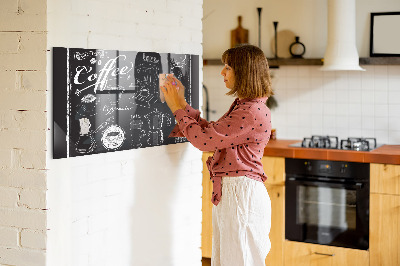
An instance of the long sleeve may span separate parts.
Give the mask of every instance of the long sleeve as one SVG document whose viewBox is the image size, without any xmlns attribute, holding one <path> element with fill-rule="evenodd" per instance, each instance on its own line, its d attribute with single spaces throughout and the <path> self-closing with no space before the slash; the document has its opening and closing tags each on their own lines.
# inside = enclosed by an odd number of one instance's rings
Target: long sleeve
<svg viewBox="0 0 400 266">
<path fill-rule="evenodd" d="M 206 164 L 210 174 L 210 179 L 213 184 L 212 202 L 215 206 L 220 202 L 222 194 L 221 183 L 223 177 L 230 176 L 245 176 L 263 182 L 267 179 L 261 162 L 265 146 L 267 145 L 270 136 L 271 124 L 270 111 L 265 103 L 268 98 L 247 99 L 236 99 L 232 104 L 230 108 L 220 119 L 215 122 L 208 122 L 199 116 L 200 112 L 186 105 L 185 109 L 180 109 L 174 112 L 174 116 L 178 124 L 175 129 L 182 137 L 186 137 L 190 142 L 194 146 L 202 151 L 214 151 L 213 156 L 208 159 Z"/>
<path fill-rule="evenodd" d="M 209 122 L 206 120 L 200 117 L 200 111 L 193 108 L 188 104 L 187 104 L 184 109 L 184 110 L 188 116 L 192 118 L 199 123 L 199 125 L 203 127 L 208 126 Z M 185 137 L 180 130 L 178 124 L 176 124 L 174 128 L 170 134 L 169 137 Z"/>
<path fill-rule="evenodd" d="M 174 115 L 179 124 L 180 131 L 194 146 L 202 151 L 207 151 L 232 147 L 246 143 L 255 141 L 253 134 L 255 128 L 248 125 L 255 124 L 256 120 L 254 116 L 248 108 L 235 108 L 230 114 L 223 117 L 217 122 L 208 123 L 207 125 L 203 124 L 190 116 L 184 110 L 180 109 L 175 112 Z"/>
</svg>

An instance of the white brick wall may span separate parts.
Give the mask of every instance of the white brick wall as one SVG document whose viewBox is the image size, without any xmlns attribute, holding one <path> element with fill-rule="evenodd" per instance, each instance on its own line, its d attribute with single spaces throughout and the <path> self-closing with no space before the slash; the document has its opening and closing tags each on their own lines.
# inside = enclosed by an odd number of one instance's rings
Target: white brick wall
<svg viewBox="0 0 400 266">
<path fill-rule="evenodd" d="M 46 116 L 46 40 L 46 0 L 33 1 L 23 1 L 5 0 L 0 2 L 0 130 L 0 265 L 45 265 L 47 217 L 46 206 L 46 143 L 45 139 L 47 127 Z"/>
<path fill-rule="evenodd" d="M 166 52 L 202 54 L 202 0 L 114 1 L 76 0 L 26 1 L 3 0 L 0 5 L 0 185 L 0 265 L 200 265 L 201 179 L 201 153 L 188 144 L 180 144 L 55 161 L 51 160 L 51 105 L 51 54 L 47 51 L 56 46 Z"/>
<path fill-rule="evenodd" d="M 52 152 L 47 152 L 48 185 L 47 202 L 48 214 L 47 264 L 60 266 L 81 265 L 116 265 L 120 266 L 141 265 L 201 265 L 201 189 L 202 173 L 201 152 L 185 143 L 180 144 L 117 152 L 57 160 L 51 160 Z M 148 51 L 197 54 L 202 56 L 202 0 L 158 0 L 154 1 L 140 0 L 49 0 L 48 5 L 48 50 L 56 46 L 123 50 L 134 51 Z M 52 87 L 51 82 L 51 54 L 48 53 L 48 85 L 47 112 L 51 114 Z M 52 147 L 52 130 L 47 134 L 48 146 Z M 48 118 L 48 127 L 52 128 L 51 122 Z"/>
</svg>

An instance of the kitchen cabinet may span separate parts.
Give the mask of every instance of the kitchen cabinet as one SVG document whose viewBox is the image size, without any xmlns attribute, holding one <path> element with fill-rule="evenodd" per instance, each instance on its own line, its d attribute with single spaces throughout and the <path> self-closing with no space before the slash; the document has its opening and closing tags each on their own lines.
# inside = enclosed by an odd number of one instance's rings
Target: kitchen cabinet
<svg viewBox="0 0 400 266">
<path fill-rule="evenodd" d="M 211 258 L 212 252 L 212 207 L 213 205 L 211 201 L 212 191 L 212 183 L 210 180 L 210 175 L 206 163 L 208 157 L 214 154 L 210 152 L 204 152 L 202 156 L 203 166 L 203 179 L 202 184 L 203 188 L 202 197 L 202 233 L 201 237 L 202 247 L 202 257 Z"/>
<path fill-rule="evenodd" d="M 271 199 L 272 209 L 272 216 L 270 238 L 272 245 L 271 249 L 266 259 L 266 265 L 344 265 L 372 265 L 400 265 L 400 220 L 400 165 L 370 163 L 370 246 L 369 251 L 313 244 L 285 240 L 285 157 L 264 156 L 262 162 L 268 178 L 265 184 Z M 203 196 L 202 249 L 202 256 L 210 259 L 212 251 L 212 204 L 210 200 L 212 193 L 212 184 L 209 179 L 210 177 L 205 162 L 212 152 L 204 152 L 203 157 Z"/>
<path fill-rule="evenodd" d="M 271 202 L 271 228 L 269 236 L 271 243 L 271 249 L 266 258 L 266 266 L 279 265 L 283 265 L 283 258 L 285 227 L 285 190 L 284 183 L 285 185 L 285 159 L 282 157 L 270 157 L 264 156 L 262 159 L 263 168 L 268 178 L 264 183 L 267 189 Z"/>
<path fill-rule="evenodd" d="M 265 183 L 266 187 L 271 200 L 272 210 L 272 216 L 270 238 L 272 246 L 270 251 L 266 259 L 266 265 L 283 265 L 283 261 L 284 225 L 284 182 L 285 178 L 284 171 L 285 166 L 284 165 L 285 161 L 283 157 L 263 157 L 262 161 L 265 173 L 269 177 Z M 212 184 L 210 181 L 210 176 L 206 165 L 206 161 L 209 156 L 213 156 L 211 152 L 205 152 L 202 157 L 203 163 L 203 179 L 202 210 L 202 257 L 210 258 L 212 254 L 212 205 L 211 201 L 212 189 Z"/>
<path fill-rule="evenodd" d="M 285 181 L 285 158 L 281 157 L 264 156 L 261 161 L 262 162 L 264 171 L 268 178 L 265 182 L 266 185 L 283 185 L 284 187 Z"/>
<path fill-rule="evenodd" d="M 285 214 L 284 212 L 285 202 L 284 204 L 285 193 L 284 195 L 285 190 L 284 186 L 281 186 L 265 184 L 271 201 L 271 228 L 269 236 L 271 243 L 271 249 L 268 254 L 266 258 L 266 266 L 283 265 L 284 235 L 285 234 L 284 221 Z"/>
<path fill-rule="evenodd" d="M 287 266 L 314 266 L 318 265 L 329 266 L 345 265 L 358 266 L 364 266 L 369 265 L 369 255 L 368 251 L 353 249 L 339 247 L 320 245 L 305 243 L 290 241 L 286 240 L 284 244 L 285 248 L 284 249 L 285 254 L 284 265 Z"/>
<path fill-rule="evenodd" d="M 400 265 L 400 184 L 400 165 L 380 164 L 371 164 L 370 167 L 371 172 L 370 176 L 371 182 L 370 209 L 370 266 L 381 265 Z"/>
<path fill-rule="evenodd" d="M 383 164 L 379 164 L 371 163 L 370 166 L 370 189 L 371 193 L 387 194 L 394 195 L 400 195 L 400 165 Z"/>
</svg>

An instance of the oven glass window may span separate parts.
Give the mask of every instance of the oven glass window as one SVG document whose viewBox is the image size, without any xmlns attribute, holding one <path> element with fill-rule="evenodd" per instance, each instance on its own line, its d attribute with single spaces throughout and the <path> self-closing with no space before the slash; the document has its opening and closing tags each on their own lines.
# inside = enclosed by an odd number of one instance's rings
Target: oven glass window
<svg viewBox="0 0 400 266">
<path fill-rule="evenodd" d="M 297 197 L 298 209 L 297 222 L 299 224 L 303 224 L 342 229 L 356 229 L 356 191 L 342 188 L 317 187 L 311 186 L 298 186 Z"/>
</svg>

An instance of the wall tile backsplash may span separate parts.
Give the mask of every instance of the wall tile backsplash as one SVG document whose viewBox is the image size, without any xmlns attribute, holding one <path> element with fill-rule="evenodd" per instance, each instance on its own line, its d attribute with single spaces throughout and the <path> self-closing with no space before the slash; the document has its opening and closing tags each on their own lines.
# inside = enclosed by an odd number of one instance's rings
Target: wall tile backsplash
<svg viewBox="0 0 400 266">
<path fill-rule="evenodd" d="M 335 135 L 340 139 L 350 137 L 376 137 L 379 144 L 400 144 L 400 66 L 382 65 L 363 65 L 364 71 L 340 71 L 328 72 L 320 71 L 318 66 L 282 66 L 278 69 L 270 69 L 273 76 L 273 86 L 278 104 L 278 108 L 272 110 L 272 127 L 277 129 L 277 137 L 283 139 L 300 139 L 314 135 Z M 204 66 L 204 83 L 210 92 L 210 109 L 217 111 L 210 115 L 210 120 L 217 120 L 227 109 L 232 102 L 232 98 L 225 96 L 226 90 L 219 72 L 221 67 Z"/>
</svg>

